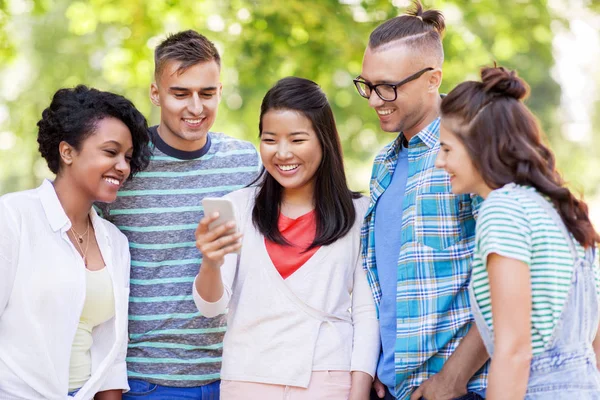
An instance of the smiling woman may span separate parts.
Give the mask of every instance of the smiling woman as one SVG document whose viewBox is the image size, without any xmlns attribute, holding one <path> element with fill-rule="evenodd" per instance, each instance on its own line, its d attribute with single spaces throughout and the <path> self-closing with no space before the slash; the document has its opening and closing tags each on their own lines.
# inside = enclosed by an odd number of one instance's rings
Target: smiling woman
<svg viewBox="0 0 600 400">
<path fill-rule="evenodd" d="M 80 86 L 73 89 L 61 89 L 55 94 L 49 107 L 44 110 L 38 125 L 39 150 L 56 176 L 54 182 L 44 181 L 38 189 L 8 194 L 0 198 L 0 284 L 0 389 L 0 398 L 64 398 L 69 394 L 78 399 L 96 398 L 102 400 L 120 398 L 122 390 L 128 390 L 125 360 L 127 337 L 127 307 L 129 280 L 129 254 L 127 240 L 112 224 L 98 217 L 92 206 L 95 201 L 112 202 L 124 181 L 147 165 L 149 158 L 148 137 L 146 120 L 128 100 L 118 95 Z"/>
<path fill-rule="evenodd" d="M 368 399 L 379 352 L 379 331 L 374 304 L 360 258 L 360 226 L 369 200 L 349 190 L 344 171 L 340 141 L 332 111 L 325 95 L 317 84 L 305 79 L 290 77 L 279 81 L 263 98 L 260 116 L 260 152 L 264 168 L 254 186 L 228 194 L 236 209 L 237 222 L 209 228 L 209 224 L 216 219 L 214 215 L 203 218 L 197 231 L 196 244 L 203 255 L 202 267 L 194 284 L 194 299 L 202 315 L 210 317 L 224 312 L 229 306 L 227 331 L 224 338 L 221 391 L 222 400 L 283 398 L 285 392 L 297 399 Z"/>
</svg>

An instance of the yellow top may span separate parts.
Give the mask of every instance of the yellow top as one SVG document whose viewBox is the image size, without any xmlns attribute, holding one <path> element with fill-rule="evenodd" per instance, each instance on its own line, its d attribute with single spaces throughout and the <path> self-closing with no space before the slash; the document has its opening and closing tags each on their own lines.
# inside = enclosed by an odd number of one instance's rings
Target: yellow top
<svg viewBox="0 0 600 400">
<path fill-rule="evenodd" d="M 115 309 L 113 288 L 110 276 L 106 267 L 102 269 L 95 271 L 86 270 L 86 297 L 80 319 L 73 342 L 70 360 L 69 377 L 69 392 L 81 388 L 91 376 L 91 356 L 90 349 L 93 343 L 92 332 L 93 328 L 111 319 L 115 314 Z"/>
</svg>

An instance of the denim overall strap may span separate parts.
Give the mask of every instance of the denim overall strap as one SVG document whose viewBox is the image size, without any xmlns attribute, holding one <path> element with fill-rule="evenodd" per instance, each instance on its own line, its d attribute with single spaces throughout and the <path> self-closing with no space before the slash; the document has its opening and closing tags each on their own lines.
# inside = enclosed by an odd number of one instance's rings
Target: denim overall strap
<svg viewBox="0 0 600 400">
<path fill-rule="evenodd" d="M 579 257 L 574 239 L 567 229 L 558 213 L 548 200 L 535 191 L 519 188 L 520 192 L 527 195 L 547 211 L 562 232 L 569 246 L 574 263 L 569 293 L 559 319 L 556 324 L 552 335 L 543 352 L 534 356 L 531 363 L 526 400 L 551 399 L 600 399 L 600 374 L 596 366 L 596 359 L 592 344 L 597 331 L 600 313 L 599 314 L 598 298 L 593 267 L 593 250 L 588 248 L 583 259 Z"/>
</svg>

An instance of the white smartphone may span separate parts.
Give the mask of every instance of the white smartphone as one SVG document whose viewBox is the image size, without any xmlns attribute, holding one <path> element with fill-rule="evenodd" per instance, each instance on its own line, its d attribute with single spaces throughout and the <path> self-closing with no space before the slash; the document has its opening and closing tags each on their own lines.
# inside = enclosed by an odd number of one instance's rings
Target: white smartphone
<svg viewBox="0 0 600 400">
<path fill-rule="evenodd" d="M 208 216 L 216 212 L 220 213 L 218 219 L 214 221 L 209 225 L 209 229 L 213 229 L 221 225 L 230 221 L 236 222 L 234 206 L 231 200 L 223 198 L 216 198 L 206 197 L 202 199 L 202 204 L 204 211 L 204 215 Z M 237 226 L 236 229 L 237 232 Z"/>
</svg>

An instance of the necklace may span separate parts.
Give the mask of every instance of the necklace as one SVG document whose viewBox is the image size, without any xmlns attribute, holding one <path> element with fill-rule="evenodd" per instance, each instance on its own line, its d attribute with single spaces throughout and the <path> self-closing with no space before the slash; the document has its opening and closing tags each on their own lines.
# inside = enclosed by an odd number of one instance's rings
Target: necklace
<svg viewBox="0 0 600 400">
<path fill-rule="evenodd" d="M 82 234 L 81 235 L 77 232 L 75 230 L 73 226 L 72 226 L 70 230 L 72 231 L 73 235 L 78 243 L 83 243 L 83 236 L 85 236 L 88 234 L 89 230 L 90 223 L 89 222 L 89 216 L 87 219 L 87 226 L 86 231 Z"/>
<path fill-rule="evenodd" d="M 89 228 L 90 224 L 89 222 L 89 218 L 88 216 L 87 222 L 87 226 L 86 230 L 83 235 L 80 235 L 71 227 L 70 231 L 72 231 L 76 244 L 80 251 L 85 266 L 87 267 L 87 257 L 86 259 L 88 249 L 89 247 L 89 240 L 87 240 L 86 244 L 85 251 L 83 249 L 81 245 L 83 242 L 83 236 L 87 236 L 87 238 L 85 239 L 89 239 Z"/>
</svg>

